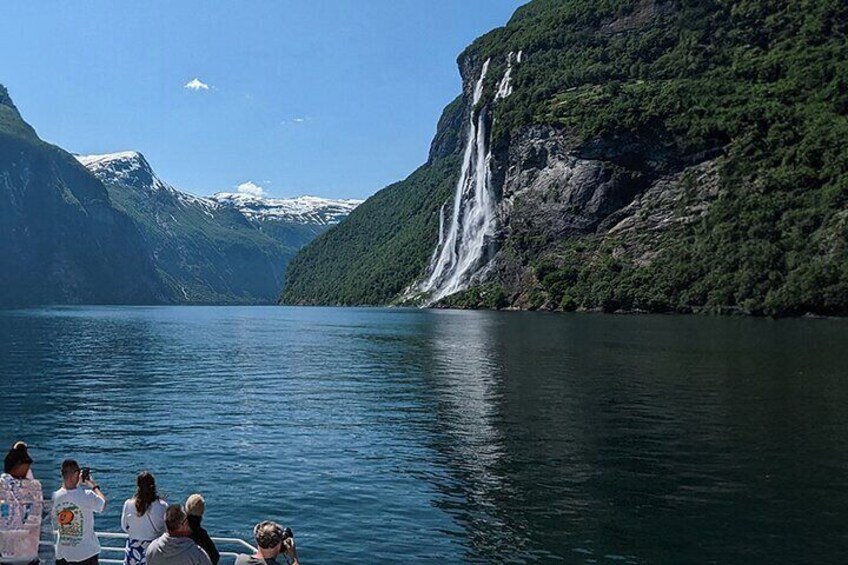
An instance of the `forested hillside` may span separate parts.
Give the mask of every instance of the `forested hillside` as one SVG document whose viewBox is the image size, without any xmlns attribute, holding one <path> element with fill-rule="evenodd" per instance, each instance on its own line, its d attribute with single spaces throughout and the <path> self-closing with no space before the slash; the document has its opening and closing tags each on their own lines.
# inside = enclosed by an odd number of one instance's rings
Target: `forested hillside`
<svg viewBox="0 0 848 565">
<path fill-rule="evenodd" d="M 507 26 L 482 37 L 459 56 L 465 87 L 462 113 L 491 109 L 492 189 L 500 200 L 499 252 L 487 281 L 445 301 L 444 305 L 567 309 L 736 312 L 776 315 L 848 313 L 848 120 L 848 4 L 839 0 L 789 2 L 761 0 L 645 1 L 537 0 L 518 10 Z M 426 258 L 436 246 L 439 206 L 450 197 L 450 190 L 418 196 L 400 184 L 390 189 L 400 194 L 391 199 L 379 195 L 362 206 L 379 222 L 379 229 L 364 218 L 331 231 L 303 251 L 294 262 L 284 300 L 297 303 L 385 303 L 397 299 L 405 287 L 426 274 Z M 524 52 L 523 62 L 512 70 L 512 95 L 497 101 L 496 93 L 512 52 Z M 379 286 L 358 268 L 364 258 L 402 276 Z M 491 60 L 482 101 L 470 109 L 468 90 L 486 60 Z M 382 245 L 389 236 L 424 243 L 413 259 Z M 332 272 L 303 267 L 333 263 Z M 391 208 L 397 200 L 408 201 L 394 215 Z"/>
</svg>

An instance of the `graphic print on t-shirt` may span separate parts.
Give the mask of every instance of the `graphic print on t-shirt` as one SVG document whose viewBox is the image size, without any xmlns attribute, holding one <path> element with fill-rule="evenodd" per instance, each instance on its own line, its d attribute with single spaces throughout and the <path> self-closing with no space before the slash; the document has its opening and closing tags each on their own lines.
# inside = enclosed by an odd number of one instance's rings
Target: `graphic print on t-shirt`
<svg viewBox="0 0 848 565">
<path fill-rule="evenodd" d="M 56 521 L 58 526 L 60 542 L 63 545 L 77 546 L 82 540 L 84 532 L 84 523 L 82 509 L 74 503 L 67 503 L 56 509 Z"/>
</svg>

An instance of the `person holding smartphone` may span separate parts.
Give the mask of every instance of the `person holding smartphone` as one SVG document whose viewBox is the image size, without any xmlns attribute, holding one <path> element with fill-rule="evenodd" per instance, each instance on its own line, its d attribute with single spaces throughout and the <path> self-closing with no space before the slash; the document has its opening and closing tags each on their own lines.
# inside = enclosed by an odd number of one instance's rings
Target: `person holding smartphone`
<svg viewBox="0 0 848 565">
<path fill-rule="evenodd" d="M 100 544 L 95 533 L 94 520 L 94 513 L 103 512 L 106 502 L 106 497 L 91 476 L 89 468 L 82 469 L 75 460 L 70 459 L 63 461 L 61 471 L 64 485 L 54 493 L 52 515 L 57 533 L 55 548 L 56 565 L 99 565 Z"/>
</svg>

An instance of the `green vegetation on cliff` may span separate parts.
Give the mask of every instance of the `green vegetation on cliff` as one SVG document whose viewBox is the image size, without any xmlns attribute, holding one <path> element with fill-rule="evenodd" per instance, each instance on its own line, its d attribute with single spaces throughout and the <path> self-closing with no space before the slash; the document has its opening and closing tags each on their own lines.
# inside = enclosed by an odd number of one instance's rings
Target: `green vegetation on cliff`
<svg viewBox="0 0 848 565">
<path fill-rule="evenodd" d="M 458 150 L 462 106 L 458 98 L 444 111 L 436 139 L 431 150 L 431 159 L 407 178 L 382 190 L 355 209 L 345 221 L 321 235 L 297 255 L 289 264 L 286 275 L 287 283 L 280 301 L 291 304 L 328 304 L 355 305 L 387 303 L 422 272 L 437 242 L 440 208 L 449 197 L 454 186 L 460 165 Z"/>
<path fill-rule="evenodd" d="M 479 39 L 460 56 L 461 67 L 477 70 L 485 59 L 492 58 L 483 103 L 490 102 L 506 67 L 506 53 L 524 51 L 524 61 L 513 70 L 513 94 L 496 105 L 492 135 L 495 150 L 505 154 L 517 130 L 531 124 L 548 124 L 570 133 L 586 153 L 598 144 L 622 147 L 633 160 L 680 164 L 719 151 L 720 194 L 700 220 L 665 231 L 653 261 L 633 262 L 615 251 L 629 243 L 605 232 L 549 241 L 505 240 L 503 252 L 532 271 L 535 279 L 525 291 L 508 299 L 523 307 L 629 309 L 657 311 L 740 311 L 757 314 L 848 314 L 848 114 L 848 4 L 841 0 L 678 0 L 674 1 L 574 0 L 537 0 L 518 10 L 508 25 Z M 332 230 L 295 261 L 316 268 L 292 271 L 286 298 L 309 303 L 384 303 L 421 273 L 436 239 L 435 200 L 426 205 L 401 183 L 403 209 L 383 209 L 395 203 L 376 197 L 360 208 L 360 223 L 345 225 L 344 237 Z M 394 248 L 349 246 L 375 228 L 364 215 L 365 211 L 385 219 L 379 229 L 396 239 L 422 243 L 413 261 Z M 470 291 L 448 303 L 460 306 L 503 306 L 503 300 L 489 291 Z M 377 290 L 369 268 L 360 266 L 365 259 L 393 281 Z M 323 267 L 315 250 L 330 249 L 319 257 L 335 262 L 330 272 Z"/>
</svg>

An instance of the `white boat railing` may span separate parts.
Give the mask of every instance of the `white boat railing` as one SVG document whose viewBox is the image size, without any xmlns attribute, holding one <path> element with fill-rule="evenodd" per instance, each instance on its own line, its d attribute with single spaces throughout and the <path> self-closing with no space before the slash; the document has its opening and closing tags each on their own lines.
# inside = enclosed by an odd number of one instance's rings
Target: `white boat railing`
<svg viewBox="0 0 848 565">
<path fill-rule="evenodd" d="M 102 540 L 117 539 L 124 540 L 129 537 L 127 533 L 104 532 L 95 532 L 98 538 L 101 542 L 101 556 L 98 562 L 109 564 L 124 564 L 124 558 L 115 558 L 110 555 L 117 553 L 123 554 L 126 551 L 124 545 L 118 546 L 104 544 Z M 242 549 L 242 553 L 253 554 L 258 550 L 247 542 L 238 538 L 216 537 L 210 537 L 218 548 L 222 559 L 235 559 L 239 553 L 231 551 L 223 551 L 220 547 L 237 546 Z M 41 547 L 53 549 L 56 541 L 40 540 L 39 544 Z"/>
</svg>

